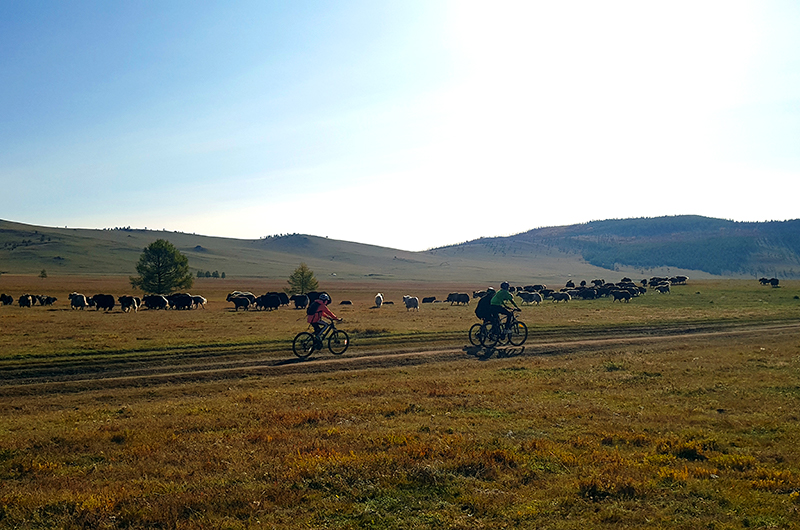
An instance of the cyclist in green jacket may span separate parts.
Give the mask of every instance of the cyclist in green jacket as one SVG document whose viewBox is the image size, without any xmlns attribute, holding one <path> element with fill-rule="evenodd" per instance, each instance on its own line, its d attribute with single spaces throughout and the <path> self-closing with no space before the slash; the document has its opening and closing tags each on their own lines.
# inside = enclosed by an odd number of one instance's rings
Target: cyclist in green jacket
<svg viewBox="0 0 800 530">
<path fill-rule="evenodd" d="M 520 311 L 520 309 L 515 302 L 513 296 L 509 291 L 509 282 L 502 282 L 500 288 L 491 300 L 491 316 L 496 325 L 500 325 L 499 315 L 506 315 L 506 322 L 504 327 L 507 328 L 508 324 L 511 319 L 512 311 L 507 305 L 506 302 L 510 302 L 516 310 Z"/>
</svg>

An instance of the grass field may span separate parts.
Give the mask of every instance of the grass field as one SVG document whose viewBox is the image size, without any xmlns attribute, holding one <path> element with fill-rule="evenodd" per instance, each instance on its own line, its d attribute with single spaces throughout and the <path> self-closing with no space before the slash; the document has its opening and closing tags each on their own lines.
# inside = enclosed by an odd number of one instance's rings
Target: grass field
<svg viewBox="0 0 800 530">
<path fill-rule="evenodd" d="M 214 354 L 236 361 L 291 361 L 290 338 L 305 327 L 302 311 L 235 312 L 223 297 L 234 288 L 263 292 L 284 287 L 280 282 L 207 280 L 191 290 L 211 300 L 206 310 L 121 312 L 69 311 L 66 301 L 68 291 L 126 293 L 124 277 L 57 279 L 3 275 L 0 292 L 50 294 L 60 299 L 53 308 L 0 307 L 0 393 L 16 384 L 0 401 L 0 528 L 797 528 L 800 524 L 800 306 L 798 281 L 773 290 L 754 281 L 704 281 L 674 287 L 671 295 L 648 294 L 626 304 L 600 300 L 525 307 L 521 316 L 530 328 L 529 344 L 570 342 L 570 347 L 530 348 L 485 356 L 469 350 L 457 355 L 475 318 L 470 307 L 425 304 L 418 314 L 400 307 L 402 294 L 443 298 L 451 291 L 469 292 L 480 285 L 417 283 L 338 283 L 328 289 L 354 341 L 342 359 L 319 353 L 282 375 L 208 376 L 178 383 L 128 380 L 78 392 L 72 386 L 27 386 L 21 371 L 84 365 L 156 365 L 196 350 L 195 363 L 210 362 Z M 376 310 L 371 307 L 378 290 L 396 304 Z M 411 350 L 429 361 L 405 364 L 398 359 Z M 361 361 L 388 358 L 387 367 L 370 368 Z M 631 337 L 632 341 L 598 342 L 597 337 Z M 705 326 L 714 333 L 692 334 L 691 329 Z M 434 352 L 449 348 L 457 353 L 439 357 Z"/>
</svg>

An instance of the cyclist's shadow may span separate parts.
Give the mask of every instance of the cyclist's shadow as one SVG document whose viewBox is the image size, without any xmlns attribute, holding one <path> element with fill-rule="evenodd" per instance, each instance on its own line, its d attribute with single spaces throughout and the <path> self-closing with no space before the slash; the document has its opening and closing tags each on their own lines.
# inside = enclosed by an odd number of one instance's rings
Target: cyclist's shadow
<svg viewBox="0 0 800 530">
<path fill-rule="evenodd" d="M 472 346 L 465 346 L 464 350 L 467 354 L 475 356 L 481 360 L 487 360 L 495 356 L 498 358 L 506 358 L 524 354 L 525 346 L 517 347 L 494 347 Z"/>
</svg>

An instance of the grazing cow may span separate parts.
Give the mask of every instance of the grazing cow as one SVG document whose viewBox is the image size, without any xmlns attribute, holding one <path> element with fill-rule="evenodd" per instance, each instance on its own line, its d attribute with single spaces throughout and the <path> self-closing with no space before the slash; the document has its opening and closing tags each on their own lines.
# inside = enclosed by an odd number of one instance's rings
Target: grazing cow
<svg viewBox="0 0 800 530">
<path fill-rule="evenodd" d="M 18 305 L 21 307 L 32 307 L 34 303 L 34 299 L 32 295 L 28 294 L 24 294 L 19 297 L 18 301 Z"/>
<path fill-rule="evenodd" d="M 126 313 L 132 310 L 137 313 L 139 305 L 136 298 L 132 296 L 128 295 L 124 295 L 117 298 L 120 305 L 121 310 Z"/>
<path fill-rule="evenodd" d="M 193 299 L 191 294 L 185 293 L 175 293 L 166 297 L 168 301 L 169 305 L 171 309 L 182 310 L 188 310 L 193 308 L 194 304 Z"/>
<path fill-rule="evenodd" d="M 47 296 L 40 296 L 39 301 L 40 305 L 45 306 L 51 306 L 57 301 L 57 297 Z"/>
<path fill-rule="evenodd" d="M 451 305 L 455 304 L 460 305 L 462 304 L 467 305 L 469 304 L 470 298 L 468 294 L 464 293 L 450 293 L 445 301 L 451 303 Z"/>
<path fill-rule="evenodd" d="M 383 293 L 378 293 L 375 298 L 375 306 L 376 308 L 380 308 L 383 304 L 384 298 L 382 294 Z"/>
<path fill-rule="evenodd" d="M 340 303 L 340 305 L 352 305 L 352 301 L 348 300 L 342 300 Z"/>
<path fill-rule="evenodd" d="M 590 288 L 585 288 L 578 291 L 577 297 L 586 300 L 592 300 L 598 297 L 597 290 Z"/>
<path fill-rule="evenodd" d="M 574 288 L 575 286 L 574 282 L 572 280 L 568 280 L 565 285 L 566 288 Z"/>
<path fill-rule="evenodd" d="M 89 305 L 87 298 L 85 295 L 75 292 L 73 292 L 68 296 L 70 303 L 72 309 L 80 309 L 82 310 Z"/>
<path fill-rule="evenodd" d="M 305 309 L 309 302 L 308 296 L 304 294 L 295 294 L 290 297 L 290 299 L 294 304 L 296 309 Z"/>
<path fill-rule="evenodd" d="M 612 302 L 617 301 L 622 301 L 629 302 L 632 296 L 630 292 L 626 290 L 616 290 L 611 292 L 613 298 Z"/>
<path fill-rule="evenodd" d="M 763 277 L 758 280 L 759 281 L 761 285 L 769 285 L 770 281 L 770 279 L 765 277 Z"/>
<path fill-rule="evenodd" d="M 274 295 L 278 297 L 279 301 L 279 305 L 288 305 L 290 300 L 287 294 L 283 292 L 268 292 L 267 295 Z"/>
<path fill-rule="evenodd" d="M 226 296 L 226 301 L 231 302 L 233 298 L 239 296 L 243 296 L 247 298 L 251 304 L 255 304 L 256 297 L 252 292 L 233 291 Z"/>
<path fill-rule="evenodd" d="M 557 291 L 559 292 L 553 292 L 551 296 L 552 296 L 553 302 L 557 302 L 561 301 L 568 302 L 571 298 L 570 294 L 567 292 L 563 292 Z"/>
<path fill-rule="evenodd" d="M 170 306 L 167 298 L 161 295 L 147 295 L 143 297 L 141 306 L 143 306 L 148 309 L 155 309 L 157 310 L 162 309 L 166 309 Z"/>
<path fill-rule="evenodd" d="M 427 303 L 433 303 L 436 301 L 436 297 L 435 296 L 431 296 L 429 297 L 424 297 L 421 302 L 424 304 Z"/>
<path fill-rule="evenodd" d="M 232 296 L 228 294 L 227 301 L 234 303 L 235 311 L 238 311 L 239 308 L 243 308 L 244 310 L 248 310 L 251 303 L 249 297 L 242 295 Z"/>
<path fill-rule="evenodd" d="M 552 299 L 552 295 L 555 291 L 552 289 L 546 289 L 548 288 L 539 291 L 539 292 L 543 298 L 544 299 Z"/>
<path fill-rule="evenodd" d="M 656 285 L 655 288 L 658 292 L 662 294 L 666 294 L 670 293 L 670 287 L 669 283 L 664 283 L 662 284 Z"/>
<path fill-rule="evenodd" d="M 112 311 L 116 304 L 116 301 L 113 295 L 103 294 L 97 294 L 90 298 L 90 305 L 94 305 L 97 310 Z"/>
<path fill-rule="evenodd" d="M 534 303 L 538 305 L 538 304 L 542 302 L 542 297 L 540 293 L 534 292 L 521 291 L 516 294 L 522 299 L 523 303 L 528 304 Z"/>
<path fill-rule="evenodd" d="M 258 309 L 271 310 L 269 311 L 275 310 L 279 308 L 281 304 L 280 297 L 275 293 L 267 293 L 263 295 L 256 298 L 256 308 Z M 238 305 L 236 309 L 238 310 Z"/>
<path fill-rule="evenodd" d="M 403 301 L 407 309 L 407 311 L 411 309 L 415 309 L 415 310 L 419 311 L 419 298 L 405 295 L 403 297 Z"/>
<path fill-rule="evenodd" d="M 194 308 L 203 307 L 201 308 L 205 309 L 205 305 L 207 302 L 207 298 L 206 300 L 203 296 L 197 295 L 192 295 L 192 303 Z"/>
<path fill-rule="evenodd" d="M 14 300 L 13 301 L 13 297 L 4 293 L 0 296 L 0 302 L 4 305 L 12 305 Z"/>
<path fill-rule="evenodd" d="M 775 278 L 771 278 L 769 281 L 771 287 L 775 288 L 779 286 L 779 279 Z"/>
</svg>

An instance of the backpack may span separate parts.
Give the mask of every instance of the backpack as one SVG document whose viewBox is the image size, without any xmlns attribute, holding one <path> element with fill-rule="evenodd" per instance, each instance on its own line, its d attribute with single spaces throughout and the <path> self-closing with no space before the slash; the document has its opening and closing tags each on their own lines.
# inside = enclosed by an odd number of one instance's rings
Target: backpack
<svg viewBox="0 0 800 530">
<path fill-rule="evenodd" d="M 315 300 L 309 304 L 306 310 L 306 315 L 311 315 L 316 314 L 318 310 L 321 303 L 319 300 Z"/>
<path fill-rule="evenodd" d="M 484 320 L 490 318 L 490 311 L 491 301 L 495 293 L 486 293 L 479 301 L 475 310 L 475 314 L 479 319 Z"/>
</svg>

